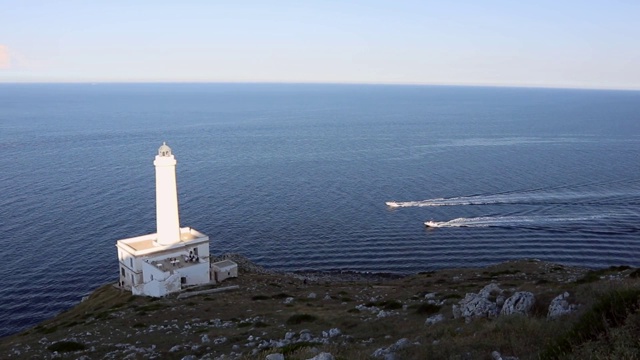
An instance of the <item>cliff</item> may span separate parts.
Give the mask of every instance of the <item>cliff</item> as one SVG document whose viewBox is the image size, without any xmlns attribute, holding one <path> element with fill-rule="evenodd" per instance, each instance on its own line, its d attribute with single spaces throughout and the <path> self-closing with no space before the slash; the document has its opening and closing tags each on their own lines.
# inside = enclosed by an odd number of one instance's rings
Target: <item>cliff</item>
<svg viewBox="0 0 640 360">
<path fill-rule="evenodd" d="M 624 266 L 594 271 L 533 260 L 514 261 L 478 269 L 452 269 L 400 277 L 370 274 L 308 273 L 276 273 L 267 271 L 238 256 L 233 256 L 242 269 L 239 278 L 226 281 L 219 287 L 238 287 L 227 291 L 182 298 L 172 296 L 160 299 L 133 296 L 109 284 L 102 286 L 76 307 L 24 332 L 0 340 L 0 354 L 9 359 L 264 359 L 271 354 L 281 354 L 287 359 L 331 358 L 342 359 L 483 359 L 592 358 L 636 358 L 638 354 L 637 330 L 640 318 L 637 314 L 638 298 L 638 271 Z M 551 316 L 550 306 L 559 309 L 560 313 Z"/>
</svg>

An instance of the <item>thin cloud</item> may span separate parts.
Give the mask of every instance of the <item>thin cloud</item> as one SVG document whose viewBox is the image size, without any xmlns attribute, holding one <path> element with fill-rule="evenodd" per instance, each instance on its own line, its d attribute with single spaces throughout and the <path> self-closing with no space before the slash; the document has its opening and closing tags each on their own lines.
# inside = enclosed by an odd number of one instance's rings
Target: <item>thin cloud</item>
<svg viewBox="0 0 640 360">
<path fill-rule="evenodd" d="M 10 58 L 9 51 L 8 47 L 4 46 L 5 45 L 0 45 L 0 69 L 9 69 L 10 67 Z"/>
</svg>

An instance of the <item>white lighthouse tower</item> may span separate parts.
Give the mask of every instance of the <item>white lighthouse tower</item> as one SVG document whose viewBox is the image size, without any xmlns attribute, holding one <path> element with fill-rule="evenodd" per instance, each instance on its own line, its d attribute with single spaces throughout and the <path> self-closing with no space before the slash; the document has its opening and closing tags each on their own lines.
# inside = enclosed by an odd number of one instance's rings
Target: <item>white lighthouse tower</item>
<svg viewBox="0 0 640 360">
<path fill-rule="evenodd" d="M 176 166 L 177 162 L 171 151 L 164 141 L 163 144 L 159 149 L 154 161 L 156 180 L 156 211 L 157 233 L 157 242 L 161 245 L 172 245 L 180 242 L 180 232 L 178 202 L 176 176 Z"/>
<path fill-rule="evenodd" d="M 180 227 L 176 179 L 176 160 L 169 147 L 164 143 L 159 149 L 154 161 L 156 182 L 156 211 L 157 233 L 118 240 L 116 244 L 119 262 L 119 286 L 125 289 L 130 289 L 134 295 L 142 295 L 158 297 L 182 290 L 188 286 L 200 285 L 222 280 L 227 277 L 237 276 L 237 264 L 229 261 L 210 264 L 209 236 L 189 227 Z"/>
</svg>

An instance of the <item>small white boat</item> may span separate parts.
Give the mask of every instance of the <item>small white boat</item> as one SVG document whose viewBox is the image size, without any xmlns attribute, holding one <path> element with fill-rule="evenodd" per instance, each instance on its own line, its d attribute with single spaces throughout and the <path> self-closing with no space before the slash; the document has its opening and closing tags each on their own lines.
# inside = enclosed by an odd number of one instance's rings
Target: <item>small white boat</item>
<svg viewBox="0 0 640 360">
<path fill-rule="evenodd" d="M 426 227 L 432 228 L 439 227 L 439 224 L 437 222 L 431 221 L 428 221 L 424 222 L 424 224 Z"/>
<path fill-rule="evenodd" d="M 384 203 L 389 207 L 394 208 L 400 207 L 400 204 L 396 203 L 398 202 L 392 201 L 388 201 Z"/>
</svg>

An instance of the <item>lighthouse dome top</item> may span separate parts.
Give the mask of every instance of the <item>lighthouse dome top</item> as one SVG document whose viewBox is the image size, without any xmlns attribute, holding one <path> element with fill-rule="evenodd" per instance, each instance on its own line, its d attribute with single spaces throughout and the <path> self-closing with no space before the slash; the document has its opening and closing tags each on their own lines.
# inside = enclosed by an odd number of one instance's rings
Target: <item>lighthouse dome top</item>
<svg viewBox="0 0 640 360">
<path fill-rule="evenodd" d="M 158 152 L 158 156 L 166 157 L 170 157 L 172 155 L 171 150 L 171 149 L 167 144 L 166 146 L 166 142 L 162 142 L 164 143 L 159 147 Z"/>
</svg>

